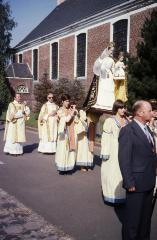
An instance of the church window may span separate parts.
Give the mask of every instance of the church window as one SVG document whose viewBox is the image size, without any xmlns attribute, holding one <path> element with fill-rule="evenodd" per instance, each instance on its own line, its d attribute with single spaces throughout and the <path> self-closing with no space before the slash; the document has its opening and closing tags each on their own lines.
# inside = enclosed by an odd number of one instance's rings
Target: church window
<svg viewBox="0 0 157 240">
<path fill-rule="evenodd" d="M 77 77 L 83 77 L 85 76 L 86 62 L 86 33 L 82 33 L 77 36 L 77 64 L 76 73 Z"/>
</svg>

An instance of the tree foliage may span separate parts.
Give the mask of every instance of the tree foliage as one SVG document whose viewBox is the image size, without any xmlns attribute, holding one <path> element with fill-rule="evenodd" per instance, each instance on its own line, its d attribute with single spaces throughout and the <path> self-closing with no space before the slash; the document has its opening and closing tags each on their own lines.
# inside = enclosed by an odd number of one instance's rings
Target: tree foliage
<svg viewBox="0 0 157 240">
<path fill-rule="evenodd" d="M 34 94 L 36 102 L 35 112 L 39 112 L 40 109 L 43 103 L 45 103 L 47 100 L 47 94 L 50 92 L 52 92 L 54 96 L 54 102 L 60 106 L 61 106 L 61 98 L 62 94 L 69 94 L 71 98 L 71 102 L 75 104 L 76 104 L 78 109 L 82 107 L 85 98 L 85 94 L 84 89 L 82 85 L 79 81 L 75 80 L 74 81 L 66 79 L 62 79 L 55 81 L 48 80 L 48 75 L 46 74 L 44 74 L 43 78 L 35 85 L 34 90 Z"/>
<path fill-rule="evenodd" d="M 14 21 L 11 17 L 11 12 L 10 8 L 9 3 L 6 2 L 2 0 L 0 0 L 0 104 L 1 112 L 7 106 L 11 96 L 9 84 L 6 79 L 5 76 L 5 68 L 9 58 L 11 50 L 10 46 L 11 36 L 11 31 L 15 26 L 16 25 Z"/>
<path fill-rule="evenodd" d="M 153 11 L 149 19 L 147 17 L 141 31 L 141 36 L 143 40 L 137 44 L 137 57 L 135 58 L 130 58 L 129 60 L 128 73 L 129 71 L 128 77 L 128 81 L 129 105 L 133 105 L 132 104 L 135 100 L 142 99 L 148 100 L 153 99 L 157 99 L 157 11 Z"/>
</svg>

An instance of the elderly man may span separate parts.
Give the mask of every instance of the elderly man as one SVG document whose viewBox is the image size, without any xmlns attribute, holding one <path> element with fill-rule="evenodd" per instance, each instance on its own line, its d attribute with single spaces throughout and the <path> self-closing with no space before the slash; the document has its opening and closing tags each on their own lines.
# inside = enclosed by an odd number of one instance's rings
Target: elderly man
<svg viewBox="0 0 157 240">
<path fill-rule="evenodd" d="M 39 115 L 38 122 L 38 127 L 39 135 L 40 143 L 39 141 L 38 151 L 42 153 L 55 153 L 56 151 L 57 130 L 57 115 L 58 107 L 54 102 L 53 95 L 54 94 L 50 92 L 47 96 L 47 101 L 42 107 Z"/>
<path fill-rule="evenodd" d="M 136 102 L 133 107 L 134 120 L 125 127 L 121 129 L 119 137 L 119 162 L 122 175 L 123 179 L 123 185 L 126 190 L 125 218 L 123 224 L 122 234 L 123 236 L 123 240 L 149 240 L 150 238 L 151 215 L 152 207 L 153 192 L 155 184 L 156 175 L 157 159 L 155 150 L 155 146 L 154 137 L 152 133 L 148 128 L 146 123 L 152 118 L 152 108 L 149 102 L 140 100 Z"/>
<path fill-rule="evenodd" d="M 25 104 L 21 103 L 21 95 L 18 93 L 16 93 L 14 99 L 14 101 L 9 104 L 6 116 L 6 122 L 4 138 L 5 142 L 4 151 L 6 154 L 10 154 L 15 156 L 23 154 L 23 148 L 22 143 L 26 141 L 25 132 L 25 121 L 29 118 L 30 110 Z"/>
</svg>

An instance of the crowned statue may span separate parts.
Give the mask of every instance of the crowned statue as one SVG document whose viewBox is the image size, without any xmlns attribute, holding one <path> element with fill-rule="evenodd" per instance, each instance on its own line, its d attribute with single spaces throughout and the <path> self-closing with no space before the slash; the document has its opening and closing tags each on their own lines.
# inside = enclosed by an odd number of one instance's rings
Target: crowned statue
<svg viewBox="0 0 157 240">
<path fill-rule="evenodd" d="M 119 58 L 116 62 L 113 58 L 114 47 L 114 43 L 112 42 L 111 41 L 102 53 L 96 60 L 93 67 L 94 76 L 86 99 L 84 105 L 84 107 L 88 110 L 90 109 L 100 111 L 100 112 L 107 111 L 111 111 L 113 106 L 113 104 L 116 99 L 120 99 L 125 102 L 127 100 L 126 89 L 127 91 L 126 85 L 126 81 L 125 66 L 123 62 L 124 56 L 119 56 Z"/>
</svg>

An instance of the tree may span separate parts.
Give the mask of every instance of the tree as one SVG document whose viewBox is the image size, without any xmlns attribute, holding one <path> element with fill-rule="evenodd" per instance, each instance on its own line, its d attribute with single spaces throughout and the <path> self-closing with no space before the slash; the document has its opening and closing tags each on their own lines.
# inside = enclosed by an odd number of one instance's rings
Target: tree
<svg viewBox="0 0 157 240">
<path fill-rule="evenodd" d="M 10 7 L 8 3 L 3 1 L 4 0 L 0 0 L 0 102 L 1 112 L 7 106 L 11 96 L 9 84 L 8 83 L 5 76 L 5 68 L 9 58 L 10 54 L 10 50 L 11 50 L 10 46 L 11 36 L 11 31 L 15 26 L 16 25 L 14 21 L 11 17 L 11 12 Z"/>
<path fill-rule="evenodd" d="M 55 90 L 54 94 L 56 101 L 60 106 L 61 104 L 61 95 L 64 94 L 69 94 L 71 98 L 71 102 L 74 104 L 76 104 L 78 109 L 82 108 L 85 98 L 85 92 L 83 87 L 79 80 L 69 80 L 64 78 L 62 79 L 61 79 L 57 82 L 54 85 L 54 90 Z"/>
<path fill-rule="evenodd" d="M 140 99 L 150 100 L 151 99 L 157 99 L 157 11 L 153 11 L 150 17 L 146 19 L 141 31 L 141 36 L 144 40 L 137 44 L 137 57 L 135 58 L 131 58 L 129 59 L 128 76 L 128 86 L 129 100 L 128 102 L 130 107 L 135 100 Z"/>
<path fill-rule="evenodd" d="M 54 88 L 53 85 L 52 81 L 48 80 L 48 74 L 46 73 L 44 73 L 43 78 L 38 82 L 40 83 L 35 84 L 34 89 L 34 94 L 36 102 L 35 107 L 33 110 L 36 112 L 39 112 L 41 107 L 47 100 L 47 95 L 48 93 L 53 91 Z"/>
<path fill-rule="evenodd" d="M 79 81 L 75 80 L 73 81 L 66 79 L 62 79 L 55 81 L 48 80 L 48 76 L 47 73 L 45 73 L 39 83 L 36 84 L 34 88 L 34 94 L 36 102 L 35 112 L 39 112 L 40 109 L 43 103 L 44 104 L 45 103 L 47 99 L 47 95 L 49 92 L 53 92 L 55 102 L 60 106 L 61 104 L 61 95 L 64 94 L 69 94 L 71 98 L 71 102 L 76 104 L 78 109 L 79 109 L 82 107 L 85 97 L 85 93 L 82 85 Z"/>
<path fill-rule="evenodd" d="M 4 109 L 5 111 L 6 107 L 11 99 L 11 96 L 12 90 L 8 81 L 5 77 L 5 73 L 3 68 L 0 68 L 0 116 L 2 113 Z"/>
</svg>

